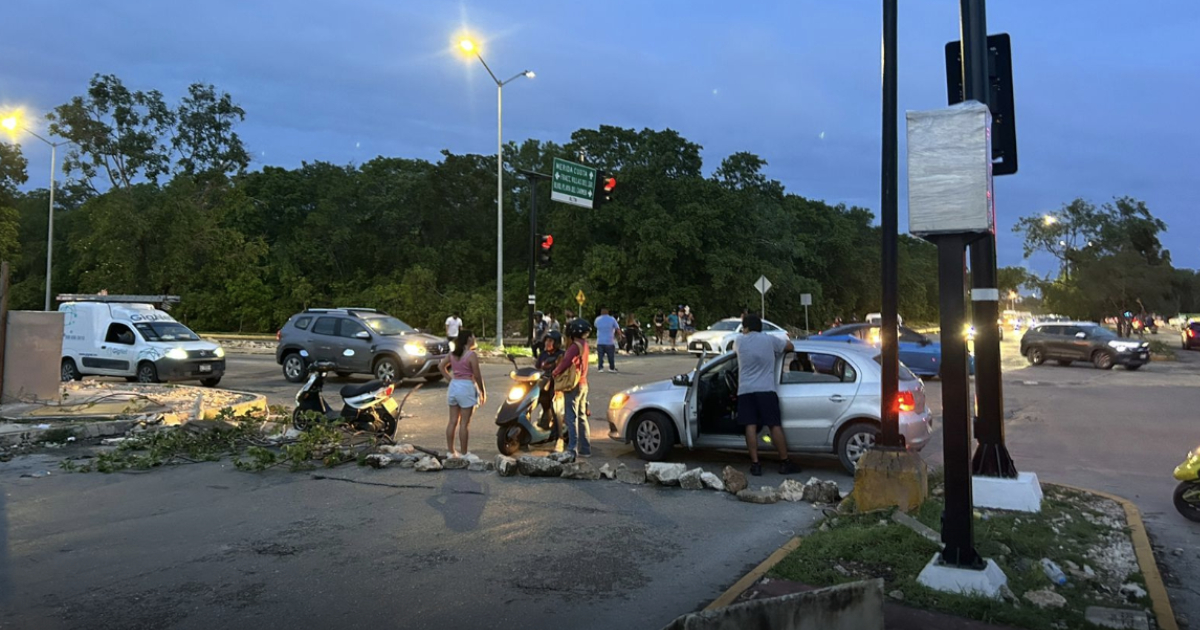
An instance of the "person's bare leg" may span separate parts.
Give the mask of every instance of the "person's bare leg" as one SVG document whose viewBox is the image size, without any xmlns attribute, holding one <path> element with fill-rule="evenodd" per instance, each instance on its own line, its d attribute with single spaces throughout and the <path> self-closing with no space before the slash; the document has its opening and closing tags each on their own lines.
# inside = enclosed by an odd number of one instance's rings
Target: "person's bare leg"
<svg viewBox="0 0 1200 630">
<path fill-rule="evenodd" d="M 788 461 L 788 452 L 786 438 L 780 426 L 772 426 L 770 429 L 772 440 L 776 446 L 781 461 Z"/>
<path fill-rule="evenodd" d="M 447 451 L 452 457 L 455 454 L 454 443 L 456 428 L 462 409 L 456 405 L 451 405 L 449 408 L 449 419 L 446 431 Z"/>
<path fill-rule="evenodd" d="M 748 450 L 750 455 L 750 459 L 752 463 L 758 463 L 757 425 L 747 425 L 745 428 L 745 437 Z"/>
<path fill-rule="evenodd" d="M 459 430 L 459 441 L 461 448 L 460 455 L 464 455 L 469 452 L 468 446 L 469 438 L 469 425 L 474 409 L 473 407 L 462 408 L 461 414 L 461 418 Z"/>
</svg>

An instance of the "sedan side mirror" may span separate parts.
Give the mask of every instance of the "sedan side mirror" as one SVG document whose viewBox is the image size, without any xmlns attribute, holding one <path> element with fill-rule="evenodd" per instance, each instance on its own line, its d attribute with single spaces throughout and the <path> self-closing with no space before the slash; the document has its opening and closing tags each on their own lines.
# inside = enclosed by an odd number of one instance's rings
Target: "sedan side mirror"
<svg viewBox="0 0 1200 630">
<path fill-rule="evenodd" d="M 1081 331 L 1076 333 L 1075 336 L 1078 339 L 1084 339 L 1088 338 L 1086 333 Z"/>
<path fill-rule="evenodd" d="M 365 331 L 360 331 L 355 333 L 354 337 L 358 339 L 370 339 L 370 334 Z"/>
</svg>

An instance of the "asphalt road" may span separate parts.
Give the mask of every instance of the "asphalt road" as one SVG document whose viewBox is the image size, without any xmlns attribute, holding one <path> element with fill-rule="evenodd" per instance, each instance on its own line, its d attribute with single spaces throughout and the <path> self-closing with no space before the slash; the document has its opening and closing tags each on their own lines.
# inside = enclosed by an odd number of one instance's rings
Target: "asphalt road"
<svg viewBox="0 0 1200 630">
<path fill-rule="evenodd" d="M 0 463 L 0 628 L 261 628 L 308 627 L 515 628 L 520 627 L 655 628 L 710 601 L 775 547 L 811 525 L 820 512 L 806 505 L 754 506 L 715 493 L 519 478 L 455 471 L 432 476 L 396 469 L 376 471 L 347 466 L 329 472 L 249 474 L 215 463 L 176 467 L 143 474 L 58 474 L 58 451 Z M 1152 539 L 1164 549 L 1160 558 L 1176 610 L 1200 620 L 1200 525 L 1183 520 L 1171 507 L 1172 469 L 1199 440 L 1194 419 L 1200 400 L 1200 353 L 1184 354 L 1178 362 L 1156 362 L 1137 371 L 1025 366 L 1011 341 L 1005 344 L 1005 390 L 1008 443 L 1019 468 L 1056 481 L 1103 490 L 1130 498 L 1142 508 Z M 689 370 L 695 360 L 682 356 L 622 357 L 619 372 L 593 375 L 593 416 L 602 418 L 608 398 L 621 388 Z M 224 387 L 265 392 L 273 403 L 289 404 L 297 386 L 285 382 L 270 355 L 231 355 Z M 425 386 L 409 399 L 401 427 L 407 441 L 444 449 L 444 384 Z M 505 365 L 484 365 L 491 397 L 475 420 L 472 450 L 481 455 L 495 453 L 492 419 L 506 388 Z M 620 460 L 636 463 L 631 447 L 607 440 L 605 422 L 592 425 L 597 463 Z M 674 459 L 716 471 L 726 464 L 744 465 L 744 453 L 676 451 Z M 851 481 L 830 457 L 798 457 L 805 474 L 837 480 L 846 490 Z M 940 430 L 923 455 L 933 464 L 941 463 Z M 939 407 L 940 383 L 928 382 L 931 406 Z M 20 473 L 53 470 L 46 478 L 21 478 Z M 768 474 L 761 483 L 778 484 L 779 476 Z"/>
</svg>

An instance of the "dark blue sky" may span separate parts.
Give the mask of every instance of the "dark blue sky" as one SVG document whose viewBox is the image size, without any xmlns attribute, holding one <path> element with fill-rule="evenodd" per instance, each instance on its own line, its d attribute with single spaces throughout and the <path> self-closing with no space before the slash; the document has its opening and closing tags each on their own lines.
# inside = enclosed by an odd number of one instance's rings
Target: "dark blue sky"
<svg viewBox="0 0 1200 630">
<path fill-rule="evenodd" d="M 752 151 L 768 160 L 767 174 L 804 196 L 879 208 L 879 145 L 880 1 L 743 2 L 684 0 L 536 1 L 354 0 L 332 3 L 309 0 L 208 0 L 188 3 L 158 0 L 19 0 L 6 10 L 0 48 L 0 103 L 44 111 L 84 91 L 92 73 L 117 73 L 131 89 L 159 89 L 174 101 L 191 82 L 210 82 L 231 93 L 249 114 L 240 130 L 260 165 L 297 166 L 302 159 L 360 163 L 377 155 L 436 158 L 439 151 L 490 153 L 495 150 L 495 90 L 481 67 L 453 53 L 456 34 L 467 28 L 483 40 L 483 55 L 502 78 L 530 68 L 538 75 L 505 88 L 505 138 L 567 141 L 572 130 L 601 124 L 674 129 L 703 146 L 708 171 L 734 151 Z M 1012 34 L 1021 173 L 997 179 L 1000 265 L 1021 264 L 1021 244 L 1008 228 L 1018 216 L 1052 210 L 1080 195 L 1098 204 L 1124 194 L 1141 198 L 1171 229 L 1164 239 L 1179 266 L 1200 267 L 1193 214 L 1200 137 L 1193 110 L 1200 94 L 1200 53 L 1193 41 L 1200 30 L 1200 4 L 1192 0 L 1121 1 L 1111 0 L 992 0 L 988 31 Z M 928 109 L 945 106 L 943 44 L 958 37 L 957 1 L 912 0 L 900 6 L 900 110 Z M 32 185 L 46 186 L 48 154 L 39 142 L 26 142 Z"/>
</svg>

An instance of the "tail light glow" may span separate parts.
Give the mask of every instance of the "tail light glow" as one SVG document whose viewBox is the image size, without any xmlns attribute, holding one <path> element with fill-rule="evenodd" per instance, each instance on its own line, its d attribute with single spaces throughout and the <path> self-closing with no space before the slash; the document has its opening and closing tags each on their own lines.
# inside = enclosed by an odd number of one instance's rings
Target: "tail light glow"
<svg viewBox="0 0 1200 630">
<path fill-rule="evenodd" d="M 393 393 L 395 386 L 394 384 L 390 384 L 383 392 L 383 397 L 391 397 Z"/>
<path fill-rule="evenodd" d="M 909 391 L 900 391 L 897 396 L 897 403 L 898 411 L 905 412 L 911 412 L 916 410 L 916 403 L 914 394 Z"/>
</svg>

